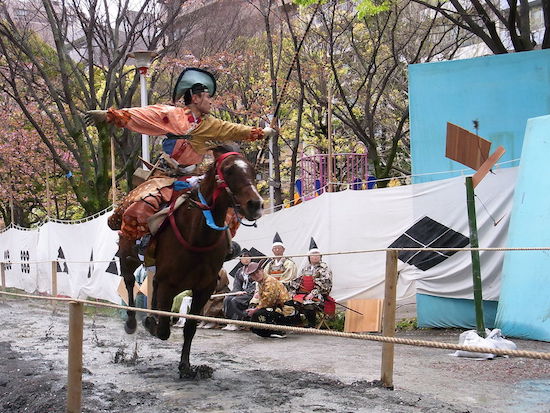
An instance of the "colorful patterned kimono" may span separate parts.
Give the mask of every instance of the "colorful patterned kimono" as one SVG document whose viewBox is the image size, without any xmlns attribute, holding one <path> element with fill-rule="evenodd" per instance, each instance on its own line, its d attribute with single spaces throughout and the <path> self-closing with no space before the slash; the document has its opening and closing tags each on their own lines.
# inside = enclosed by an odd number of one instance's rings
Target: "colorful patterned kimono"
<svg viewBox="0 0 550 413">
<path fill-rule="evenodd" d="M 268 263 L 264 269 L 265 273 L 276 279 L 282 283 L 286 285 L 293 279 L 295 278 L 297 273 L 297 269 L 296 265 L 292 259 L 288 258 L 282 257 L 273 259 Z"/>
<path fill-rule="evenodd" d="M 319 264 L 308 264 L 302 269 L 300 275 L 292 280 L 289 284 L 289 290 L 295 301 L 303 302 L 303 304 L 324 303 L 325 297 L 330 294 L 332 287 L 332 273 L 327 264 L 321 261 Z M 314 297 L 311 299 L 306 300 L 305 297 L 310 294 Z"/>
<path fill-rule="evenodd" d="M 291 299 L 291 297 L 283 284 L 274 278 L 268 275 L 266 275 L 263 282 L 258 282 L 258 289 L 259 301 L 256 307 L 258 309 L 272 308 L 273 309 L 281 312 L 286 316 L 292 314 L 294 310 L 292 307 L 286 306 L 283 304 Z"/>
</svg>

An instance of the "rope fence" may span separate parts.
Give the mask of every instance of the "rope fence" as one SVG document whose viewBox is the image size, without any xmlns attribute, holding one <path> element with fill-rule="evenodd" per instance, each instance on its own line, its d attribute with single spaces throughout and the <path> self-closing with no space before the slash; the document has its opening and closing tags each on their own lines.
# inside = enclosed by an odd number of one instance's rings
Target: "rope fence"
<svg viewBox="0 0 550 413">
<path fill-rule="evenodd" d="M 392 337 L 380 335 L 351 333 L 329 330 L 324 330 L 254 322 L 236 320 L 187 314 L 183 314 L 157 310 L 152 310 L 107 303 L 64 297 L 39 296 L 35 295 L 0 291 L 0 295 L 12 296 L 31 299 L 64 302 L 70 303 L 73 302 L 91 306 L 133 311 L 162 316 L 186 318 L 186 319 L 224 324 L 229 323 L 245 327 L 282 331 L 302 333 L 313 335 L 319 335 L 389 343 L 442 349 L 459 350 L 482 353 L 490 353 L 502 356 L 508 356 L 546 360 L 550 360 L 550 353 L 519 350 L 498 349 L 475 346 L 467 346 L 450 343 Z"/>
<path fill-rule="evenodd" d="M 229 323 L 246 327 L 282 331 L 382 342 L 381 371 L 381 382 L 387 388 L 393 388 L 394 344 L 428 347 L 441 349 L 460 350 L 484 354 L 489 353 L 498 355 L 550 360 L 550 353 L 520 350 L 498 349 L 476 346 L 467 346 L 449 343 L 395 337 L 396 296 L 398 273 L 398 252 L 405 250 L 418 250 L 418 248 L 408 249 L 386 249 L 360 251 L 365 252 L 386 251 L 385 289 L 383 302 L 382 335 L 362 334 L 325 330 L 311 329 L 289 326 L 202 316 L 190 314 L 182 314 L 156 310 L 131 307 L 108 303 L 63 297 L 56 297 L 57 285 L 56 269 L 57 261 L 52 261 L 52 296 L 42 296 L 4 291 L 0 291 L 0 296 L 13 296 L 23 298 L 52 301 L 55 309 L 57 302 L 66 302 L 69 306 L 69 351 L 67 398 L 67 412 L 72 413 L 81 412 L 82 375 L 83 319 L 83 305 L 105 307 L 147 313 L 159 316 L 180 317 L 192 320 L 220 323 Z M 486 249 L 474 248 L 481 250 L 549 250 L 549 247 L 526 247 L 524 248 L 496 248 Z M 2 288 L 5 288 L 4 262 L 1 267 Z M 444 250 L 475 250 L 472 248 L 454 248 Z M 152 279 L 151 285 L 148 291 L 152 291 Z"/>
<path fill-rule="evenodd" d="M 395 251 L 399 252 L 404 251 L 414 252 L 419 251 L 431 251 L 435 252 L 446 251 L 450 252 L 471 251 L 491 251 L 495 252 L 518 251 L 550 251 L 550 247 L 538 247 L 480 247 L 476 248 L 468 247 L 459 248 L 449 247 L 448 248 L 442 247 L 432 248 L 428 247 L 424 248 L 408 248 L 404 247 L 396 248 L 384 248 L 360 250 L 341 251 L 329 252 L 323 252 L 319 255 L 326 256 L 333 256 L 371 253 Z M 82 264 L 109 263 L 114 261 L 113 259 L 109 260 L 70 261 L 58 258 L 54 260 L 38 260 L 32 261 L 0 260 L 0 264 L 44 264 L 54 262 L 65 262 L 69 264 Z M 284 257 L 289 258 L 304 258 L 309 256 L 308 252 L 303 254 L 285 254 Z M 251 256 L 250 259 L 269 259 L 280 258 L 279 256 L 271 255 L 264 255 L 262 256 Z"/>
</svg>

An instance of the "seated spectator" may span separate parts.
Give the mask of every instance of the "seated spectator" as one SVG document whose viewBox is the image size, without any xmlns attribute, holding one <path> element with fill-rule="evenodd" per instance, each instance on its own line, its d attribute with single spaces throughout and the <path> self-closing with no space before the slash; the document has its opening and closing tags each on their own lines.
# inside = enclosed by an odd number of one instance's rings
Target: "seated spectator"
<svg viewBox="0 0 550 413">
<path fill-rule="evenodd" d="M 278 324 L 289 325 L 295 323 L 294 313 L 294 309 L 284 304 L 291 299 L 287 289 L 281 282 L 266 274 L 259 264 L 252 262 L 246 268 L 245 273 L 249 275 L 250 279 L 256 282 L 258 287 L 258 305 L 254 308 L 250 308 L 246 310 L 247 314 L 251 317 L 251 321 L 272 324 Z M 251 331 L 263 337 L 270 337 L 281 338 L 285 337 L 285 333 L 281 331 L 275 331 L 263 329 L 251 328 Z"/>
<path fill-rule="evenodd" d="M 253 296 L 256 289 L 256 282 L 252 281 L 246 271 L 247 267 L 251 262 L 250 254 L 245 248 L 241 254 L 240 260 L 241 266 L 235 274 L 232 293 L 242 293 L 238 295 L 225 296 L 223 305 L 226 318 L 234 320 L 242 320 L 248 317 L 246 311 Z M 223 328 L 223 330 L 234 331 L 239 330 L 239 327 L 234 324 L 227 324 L 227 326 Z"/>
<path fill-rule="evenodd" d="M 332 286 L 332 273 L 327 264 L 322 261 L 322 257 L 318 248 L 313 238 L 311 238 L 308 254 L 308 263 L 301 271 L 299 275 L 289 283 L 289 290 L 292 296 L 293 301 L 300 303 L 295 308 L 306 316 L 307 322 L 307 327 L 311 328 L 316 326 L 316 313 L 324 309 L 325 301 L 331 292 Z"/>
<path fill-rule="evenodd" d="M 296 276 L 297 270 L 296 265 L 292 259 L 283 256 L 285 249 L 285 247 L 278 233 L 276 233 L 273 240 L 272 251 L 276 258 L 269 260 L 264 269 L 265 273 L 286 285 Z"/>
<path fill-rule="evenodd" d="M 209 299 L 205 305 L 201 314 L 208 317 L 224 318 L 223 307 L 224 297 L 215 297 Z M 218 274 L 218 278 L 217 285 L 213 294 L 224 294 L 230 291 L 228 286 L 229 282 L 228 276 L 226 271 L 222 268 Z M 215 328 L 219 327 L 217 323 L 211 322 L 201 322 L 198 327 L 208 329 Z"/>
</svg>

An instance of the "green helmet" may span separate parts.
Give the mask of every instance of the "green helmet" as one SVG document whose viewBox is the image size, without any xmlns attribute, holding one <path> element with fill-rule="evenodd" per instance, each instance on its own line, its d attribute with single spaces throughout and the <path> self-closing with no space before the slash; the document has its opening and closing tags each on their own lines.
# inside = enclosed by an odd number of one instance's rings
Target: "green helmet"
<svg viewBox="0 0 550 413">
<path fill-rule="evenodd" d="M 174 88 L 173 95 L 173 103 L 177 102 L 184 95 L 187 90 L 191 90 L 193 94 L 204 92 L 209 92 L 210 96 L 214 96 L 216 89 L 216 80 L 212 74 L 205 70 L 197 68 L 185 68 L 179 76 Z"/>
</svg>

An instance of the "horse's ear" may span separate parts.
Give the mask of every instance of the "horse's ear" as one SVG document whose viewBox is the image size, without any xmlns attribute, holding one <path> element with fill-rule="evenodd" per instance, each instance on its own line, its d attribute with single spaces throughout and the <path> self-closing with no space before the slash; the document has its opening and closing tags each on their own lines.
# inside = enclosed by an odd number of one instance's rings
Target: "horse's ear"
<svg viewBox="0 0 550 413">
<path fill-rule="evenodd" d="M 213 154 L 215 159 L 216 159 L 221 155 L 228 152 L 240 152 L 240 149 L 238 145 L 234 143 L 224 143 L 226 144 L 221 144 L 214 147 L 212 149 Z"/>
</svg>

